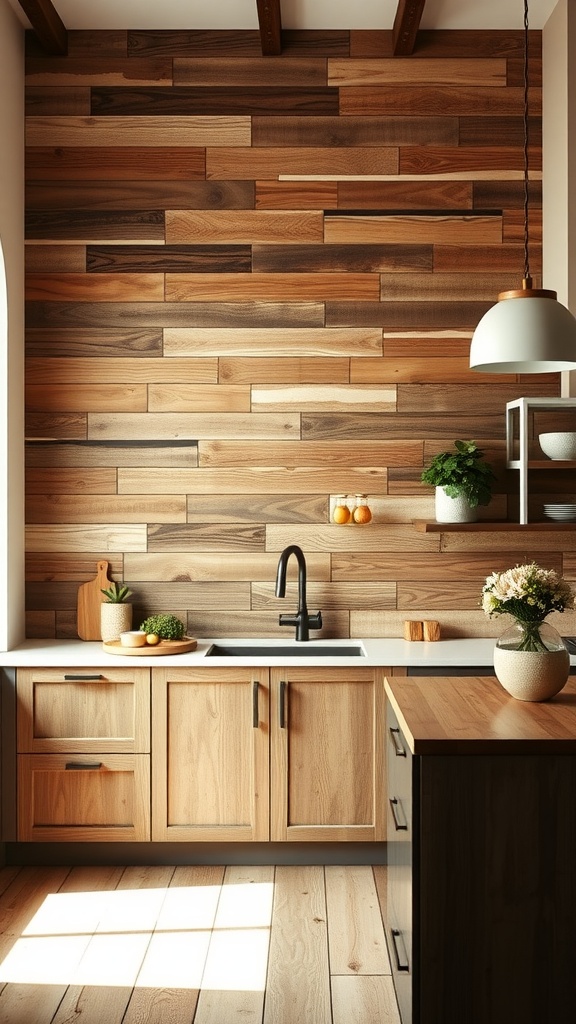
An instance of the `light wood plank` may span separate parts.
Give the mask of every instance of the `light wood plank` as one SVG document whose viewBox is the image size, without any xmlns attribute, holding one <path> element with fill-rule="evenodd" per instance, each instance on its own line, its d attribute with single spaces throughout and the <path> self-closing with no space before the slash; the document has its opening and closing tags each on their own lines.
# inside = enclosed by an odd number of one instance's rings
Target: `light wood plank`
<svg viewBox="0 0 576 1024">
<path fill-rule="evenodd" d="M 418 357 L 409 356 L 398 358 L 386 356 L 382 359 L 371 358 L 361 359 L 352 358 L 350 362 L 350 379 L 353 384 L 363 383 L 370 384 L 380 383 L 399 384 L 438 384 L 469 384 L 470 378 L 469 343 L 468 352 L 460 357 L 437 355 Z M 505 383 L 508 375 L 483 374 L 479 373 L 474 376 L 481 382 Z"/>
<path fill-rule="evenodd" d="M 26 145 L 34 147 L 156 147 L 161 146 L 176 147 L 222 146 L 242 147 L 250 144 L 250 118 L 245 116 L 230 117 L 192 116 L 174 116 L 160 117 L 141 115 L 137 118 L 129 117 L 30 117 L 26 119 Z"/>
<path fill-rule="evenodd" d="M 165 496 L 157 494 L 151 495 L 145 490 L 142 494 L 132 497 L 125 495 L 100 495 L 97 502 L 92 495 L 82 494 L 32 495 L 28 496 L 26 512 L 28 524 L 50 524 L 90 523 L 97 524 L 138 524 L 150 522 L 186 522 L 186 504 L 184 496 L 173 495 Z M 154 476 L 155 470 L 150 470 L 150 474 Z"/>
<path fill-rule="evenodd" d="M 314 357 L 337 357 L 382 355 L 382 329 L 359 328 L 355 329 L 325 328 L 272 329 L 262 328 L 247 329 L 239 328 L 192 329 L 186 328 L 165 328 L 164 333 L 164 355 L 170 357 L 201 356 L 205 357 L 246 356 L 275 357 L 280 350 L 285 356 Z"/>
<path fill-rule="evenodd" d="M 115 524 L 111 525 L 99 524 L 95 525 L 68 523 L 64 525 L 54 524 L 30 525 L 26 527 L 25 545 L 26 551 L 50 552 L 63 551 L 84 553 L 88 547 L 102 554 L 109 552 L 145 551 L 147 546 L 147 529 L 145 523 Z"/>
<path fill-rule="evenodd" d="M 147 390 L 144 385 L 99 385 L 87 384 L 61 385 L 53 384 L 49 387 L 31 384 L 26 387 L 26 407 L 28 411 L 48 412 L 52 411 L 60 413 L 72 412 L 119 413 L 142 413 L 146 411 L 148 402 Z"/>
<path fill-rule="evenodd" d="M 332 461 L 342 466 L 361 467 L 422 465 L 422 444 L 418 441 L 375 441 L 367 440 L 354 445 L 343 442 L 303 441 L 295 442 L 270 440 L 266 444 L 248 440 L 244 443 L 235 440 L 223 441 L 207 441 L 201 445 L 199 462 L 201 467 L 236 466 L 255 466 L 298 467 L 327 466 Z"/>
<path fill-rule="evenodd" d="M 500 88 L 506 86 L 506 60 L 483 58 L 454 59 L 450 58 L 430 59 L 420 57 L 417 61 L 407 58 L 396 57 L 391 59 L 344 59 L 328 58 L 328 85 L 340 87 L 386 85 L 420 86 L 424 84 L 428 85 L 493 87 Z"/>
<path fill-rule="evenodd" d="M 91 412 L 88 417 L 88 437 L 98 439 L 160 439 L 237 438 L 268 439 L 298 437 L 300 432 L 299 415 L 292 413 L 263 413 L 257 416 L 239 413 L 133 413 L 115 413 L 105 417 Z"/>
<path fill-rule="evenodd" d="M 396 524 L 372 524 L 365 529 L 340 529 L 330 525 L 309 526 L 304 524 L 299 530 L 300 545 L 307 551 L 388 551 L 440 551 L 440 539 L 431 535 L 418 535 L 410 525 Z M 266 536 L 266 550 L 279 552 L 293 541 L 293 528 L 274 524 L 267 527 Z M 372 636 L 371 632 L 354 634 Z M 425 538 L 428 543 L 421 543 Z"/>
<path fill-rule="evenodd" d="M 259 147 L 230 149 L 214 147 L 206 151 L 206 179 L 211 180 L 268 180 L 291 174 L 310 175 L 337 174 L 398 174 L 398 151 L 396 147 L 352 147 L 348 148 L 328 147 L 324 148 L 304 147 Z"/>
<path fill-rule="evenodd" d="M 148 552 L 144 554 L 126 553 L 124 560 L 125 578 L 133 582 L 168 582 L 172 581 L 208 583 L 212 581 L 231 582 L 274 581 L 276 576 L 278 559 L 276 554 L 256 552 L 245 553 L 230 551 L 225 553 L 179 552 L 173 554 L 169 552 Z M 330 556 L 324 553 L 307 555 L 307 581 L 330 580 Z M 297 566 L 292 559 L 287 570 L 289 579 L 297 579 Z"/>
<path fill-rule="evenodd" d="M 203 384 L 199 386 L 192 384 L 150 384 L 148 388 L 148 410 L 153 413 L 190 412 L 251 412 L 250 389 L 248 385 Z M 272 409 L 263 411 L 276 411 Z"/>
<path fill-rule="evenodd" d="M 312 1021 L 316 1024 L 331 1024 L 330 993 L 326 981 L 328 962 L 326 911 L 323 881 L 323 869 L 319 867 L 305 867 L 281 866 L 276 869 L 273 925 L 270 948 L 270 958 L 264 1019 L 264 1024 L 292 1024 L 296 1021 Z"/>
<path fill-rule="evenodd" d="M 189 384 L 215 384 L 218 379 L 218 358 L 187 358 L 176 354 L 170 359 L 140 357 L 132 359 L 111 357 L 105 359 L 87 356 L 83 358 L 68 358 L 34 357 L 26 361 L 26 379 L 28 384 L 35 386 L 81 384 L 101 385 L 126 384 L 177 384 L 184 380 Z"/>
<path fill-rule="evenodd" d="M 248 1024 L 261 1024 L 263 1011 L 272 915 L 274 887 L 274 868 L 267 866 L 252 868 L 239 865 L 233 868 L 227 867 L 210 942 L 194 1024 L 220 1024 L 224 1021 L 239 1017 Z"/>
<path fill-rule="evenodd" d="M 238 384 L 277 383 L 324 383 L 345 384 L 349 382 L 349 360 L 341 357 L 327 358 L 300 357 L 288 358 L 250 358 L 222 357 L 219 361 L 219 381 Z"/>
<path fill-rule="evenodd" d="M 309 412 L 359 412 L 363 411 L 394 412 L 396 408 L 396 389 L 392 387 L 387 389 L 373 387 L 368 384 L 355 387 L 351 385 L 326 387 L 314 386 L 297 386 L 271 385 L 265 386 L 255 386 L 251 390 L 252 411 L 264 412 L 277 410 Z"/>
<path fill-rule="evenodd" d="M 291 299 L 320 301 L 331 298 L 377 301 L 380 294 L 380 285 L 378 275 L 349 273 L 311 274 L 240 273 L 236 274 L 166 274 L 166 301 L 210 301 L 216 293 L 222 301 L 252 301 L 256 300 L 285 301 Z"/>
<path fill-rule="evenodd" d="M 341 584 L 328 582 L 315 583 L 308 579 L 307 596 L 309 604 L 327 610 L 336 609 L 343 610 L 355 608 L 396 608 L 396 584 L 392 582 L 375 584 L 367 582 L 345 583 Z M 274 606 L 280 613 L 285 606 L 275 595 L 275 582 L 253 582 L 251 586 L 251 607 L 255 610 L 266 609 Z M 298 605 L 298 584 L 295 582 L 286 586 L 286 601 L 290 604 Z"/>
<path fill-rule="evenodd" d="M 392 978 L 379 976 L 373 977 L 353 977 L 341 976 L 331 978 L 333 1017 L 333 1024 L 401 1024 Z"/>
<path fill-rule="evenodd" d="M 178 244 L 195 242 L 233 243 L 276 242 L 286 244 L 298 242 L 321 242 L 323 238 L 323 220 L 321 211 L 264 211 L 246 210 L 230 211 L 226 210 L 206 211 L 168 211 L 166 213 L 166 242 Z"/>
<path fill-rule="evenodd" d="M 347 866 L 326 865 L 325 871 L 331 975 L 391 975 L 391 971 L 372 868 L 367 865 Z"/>
<path fill-rule="evenodd" d="M 318 465 L 314 467 L 297 466 L 286 468 L 260 466 L 212 469 L 207 468 L 191 470 L 167 469 L 155 477 L 144 474 L 138 468 L 122 467 L 118 469 L 118 492 L 126 494 L 159 493 L 191 494 L 204 495 L 249 494 L 253 491 L 257 494 L 284 494 L 288 493 L 309 495 L 320 490 L 329 493 L 368 493 L 377 487 L 382 488 L 386 482 L 386 472 L 380 467 L 367 467 L 363 469 L 331 462 L 328 468 Z M 146 548 L 130 546 L 129 550 L 140 551 Z M 90 544 L 91 549 L 98 549 L 101 545 Z M 110 543 L 116 544 L 116 534 Z M 113 545 L 112 550 L 121 550 Z"/>
</svg>

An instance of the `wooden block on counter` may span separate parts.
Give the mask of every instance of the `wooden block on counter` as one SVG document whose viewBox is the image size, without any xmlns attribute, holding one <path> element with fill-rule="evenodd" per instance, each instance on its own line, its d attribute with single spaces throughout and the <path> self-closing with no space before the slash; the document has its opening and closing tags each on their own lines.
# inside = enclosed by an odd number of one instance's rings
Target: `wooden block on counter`
<svg viewBox="0 0 576 1024">
<path fill-rule="evenodd" d="M 423 622 L 415 620 L 404 620 L 404 639 L 410 641 L 423 641 Z"/>
<path fill-rule="evenodd" d="M 423 620 L 423 639 L 426 641 L 439 641 L 441 637 L 440 623 L 435 620 Z"/>
</svg>

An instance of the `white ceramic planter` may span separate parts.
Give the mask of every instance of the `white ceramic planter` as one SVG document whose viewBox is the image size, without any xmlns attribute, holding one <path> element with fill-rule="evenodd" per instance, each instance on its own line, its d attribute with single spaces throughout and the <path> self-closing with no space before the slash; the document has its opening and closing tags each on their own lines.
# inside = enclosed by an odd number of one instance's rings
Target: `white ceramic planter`
<svg viewBox="0 0 576 1024">
<path fill-rule="evenodd" d="M 478 515 L 477 507 L 473 508 L 470 506 L 465 496 L 461 495 L 456 498 L 451 497 L 447 495 L 443 487 L 436 487 L 435 492 L 435 515 L 436 521 L 440 523 L 473 522 L 477 521 Z"/>
<path fill-rule="evenodd" d="M 511 650 L 495 646 L 494 653 L 494 671 L 501 685 L 510 695 L 519 700 L 537 702 L 547 700 L 559 692 L 567 682 L 570 670 L 570 656 L 566 649 L 540 652 Z"/>
<path fill-rule="evenodd" d="M 117 603 L 105 602 L 101 604 L 101 637 L 103 641 L 109 641 L 119 639 L 121 633 L 131 630 L 132 620 L 132 605 L 127 603 Z"/>
</svg>

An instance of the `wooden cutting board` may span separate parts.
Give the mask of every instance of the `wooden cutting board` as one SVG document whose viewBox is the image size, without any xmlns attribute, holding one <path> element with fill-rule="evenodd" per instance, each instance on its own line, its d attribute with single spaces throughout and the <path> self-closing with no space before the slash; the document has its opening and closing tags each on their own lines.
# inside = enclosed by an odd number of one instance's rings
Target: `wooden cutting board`
<svg viewBox="0 0 576 1024">
<path fill-rule="evenodd" d="M 97 575 L 93 580 L 81 585 L 78 590 L 77 607 L 77 633 L 82 640 L 95 641 L 101 640 L 100 606 L 105 599 L 100 590 L 109 588 L 111 581 L 108 577 L 109 562 L 102 560 L 97 563 Z"/>
<path fill-rule="evenodd" d="M 103 648 L 108 654 L 131 656 L 160 656 L 180 654 L 195 650 L 197 646 L 197 639 L 189 637 L 184 637 L 181 641 L 169 640 L 161 640 L 158 645 L 147 645 L 140 647 L 127 647 L 122 645 L 119 640 L 107 641 L 103 642 Z"/>
</svg>

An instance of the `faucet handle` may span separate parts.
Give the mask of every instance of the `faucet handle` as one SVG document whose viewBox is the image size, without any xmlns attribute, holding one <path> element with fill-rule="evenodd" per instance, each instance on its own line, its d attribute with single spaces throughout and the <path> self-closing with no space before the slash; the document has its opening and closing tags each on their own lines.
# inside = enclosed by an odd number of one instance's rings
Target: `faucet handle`
<svg viewBox="0 0 576 1024">
<path fill-rule="evenodd" d="M 314 629 L 322 629 L 322 614 L 320 610 L 316 614 L 308 615 L 308 624 L 309 628 Z"/>
</svg>

